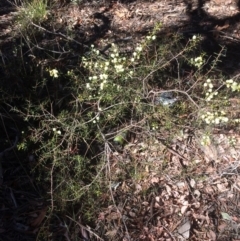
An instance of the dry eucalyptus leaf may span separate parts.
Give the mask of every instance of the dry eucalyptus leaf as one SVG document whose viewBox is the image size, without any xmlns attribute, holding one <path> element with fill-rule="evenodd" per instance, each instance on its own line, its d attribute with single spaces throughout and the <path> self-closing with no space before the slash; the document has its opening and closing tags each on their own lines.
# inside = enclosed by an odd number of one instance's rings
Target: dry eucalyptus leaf
<svg viewBox="0 0 240 241">
<path fill-rule="evenodd" d="M 216 236 L 215 232 L 214 232 L 211 230 L 209 230 L 208 235 L 207 233 L 208 237 L 212 240 L 210 241 L 215 241 L 216 240 Z"/>
<path fill-rule="evenodd" d="M 188 201 L 184 201 L 183 204 L 183 206 L 181 208 L 181 213 L 184 214 L 185 213 L 187 209 L 189 204 Z"/>
<path fill-rule="evenodd" d="M 219 192 L 223 192 L 227 191 L 227 189 L 224 184 L 222 184 L 218 183 L 217 186 Z"/>
<path fill-rule="evenodd" d="M 190 185 L 193 189 L 195 187 L 196 183 L 194 179 L 191 179 L 190 181 Z"/>
<path fill-rule="evenodd" d="M 159 178 L 157 177 L 153 177 L 151 180 L 151 182 L 152 184 L 157 183 L 159 182 Z"/>
<path fill-rule="evenodd" d="M 222 232 L 227 228 L 227 224 L 225 223 L 223 223 L 219 225 L 218 228 L 219 231 Z"/>
<path fill-rule="evenodd" d="M 43 209 L 39 211 L 39 215 L 31 224 L 31 226 L 36 227 L 38 227 L 42 222 L 46 215 L 47 209 L 47 207 L 44 207 Z"/>
<path fill-rule="evenodd" d="M 172 190 L 170 186 L 169 185 L 165 185 L 167 193 L 170 195 Z"/>
<path fill-rule="evenodd" d="M 185 182 L 179 182 L 175 184 L 179 187 L 177 188 L 181 188 L 181 189 L 185 187 Z"/>
<path fill-rule="evenodd" d="M 201 194 L 199 190 L 194 190 L 194 195 L 197 197 L 195 198 L 199 198 Z"/>
<path fill-rule="evenodd" d="M 140 184 L 136 184 L 135 186 L 135 190 L 134 194 L 137 194 L 142 191 L 142 188 Z"/>
<path fill-rule="evenodd" d="M 227 213 L 223 212 L 221 212 L 222 217 L 224 220 L 228 220 L 231 221 L 232 220 L 231 216 Z"/>
<path fill-rule="evenodd" d="M 178 232 L 184 240 L 188 239 L 190 236 L 190 231 L 191 225 L 189 220 L 185 220 L 187 221 L 185 222 L 178 228 Z"/>
<path fill-rule="evenodd" d="M 115 237 L 117 233 L 117 230 L 115 229 L 113 230 L 108 231 L 105 235 L 111 238 Z"/>
<path fill-rule="evenodd" d="M 130 211 L 129 214 L 129 216 L 133 218 L 137 216 L 136 215 L 134 212 Z"/>
</svg>

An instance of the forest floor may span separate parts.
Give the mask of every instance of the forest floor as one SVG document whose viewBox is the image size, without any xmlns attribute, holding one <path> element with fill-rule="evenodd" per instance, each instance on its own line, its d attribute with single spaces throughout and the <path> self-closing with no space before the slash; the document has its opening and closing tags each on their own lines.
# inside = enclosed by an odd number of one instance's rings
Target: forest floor
<svg viewBox="0 0 240 241">
<path fill-rule="evenodd" d="M 240 240 L 240 203 L 239 199 L 240 187 L 240 134 L 238 128 L 234 129 L 215 128 L 207 145 L 202 145 L 201 138 L 207 130 L 201 129 L 196 130 L 187 125 L 181 132 L 173 137 L 171 143 L 166 142 L 168 133 L 139 133 L 120 151 L 112 151 L 108 157 L 108 167 L 111 171 L 111 180 L 113 185 L 106 194 L 101 196 L 101 204 L 105 202 L 105 206 L 98 207 L 94 227 L 89 226 L 76 217 L 73 225 L 73 217 L 55 221 L 51 241 L 55 235 L 58 240 L 77 240 L 72 237 L 78 232 L 79 240 L 144 240 L 148 241 L 165 240 L 203 240 L 236 241 Z M 122 51 L 131 52 L 134 48 L 159 21 L 162 25 L 157 37 L 167 36 L 171 39 L 172 34 L 182 34 L 186 39 L 198 34 L 204 36 L 202 45 L 210 55 L 222 45 L 226 46 L 228 51 L 221 65 L 221 70 L 225 75 L 234 76 L 239 75 L 240 57 L 240 4 L 234 1 L 200 1 L 168 0 L 148 1 L 141 0 L 137 1 L 110 2 L 98 3 L 93 1 L 79 4 L 69 4 L 55 5 L 51 11 L 51 24 L 35 25 L 47 33 L 36 48 L 44 48 L 46 39 L 55 36 L 52 40 L 52 44 L 57 46 L 60 38 L 70 41 L 67 34 L 68 29 L 73 30 L 71 59 L 84 52 L 92 44 L 104 52 L 108 45 L 112 43 L 119 43 Z M 27 173 L 32 166 L 24 166 L 15 158 L 19 154 L 9 155 L 2 149 L 0 161 L 12 160 L 12 163 L 3 163 L 1 190 L 0 228 L 1 240 L 36 240 L 40 240 L 38 233 L 47 215 L 47 211 L 50 206 L 43 198 L 38 195 L 39 189 L 33 182 L 33 177 Z M 8 2 L 0 1 L 0 52 L 3 63 L 13 59 L 14 55 L 12 51 L 13 43 L 23 37 L 14 23 L 14 19 L 18 12 L 18 8 Z M 129 176 L 123 166 L 130 162 L 134 162 L 135 170 L 139 170 L 133 176 Z M 233 115 L 239 115 L 239 99 L 231 99 Z M 7 135 L 15 141 L 16 132 L 2 130 L 1 143 Z M 66 226 L 71 228 L 75 225 L 80 227 L 73 236 Z M 119 172 L 129 177 L 121 181 L 113 179 L 119 176 Z M 2 111 L 1 116 L 3 129 L 5 129 L 4 119 L 7 114 Z M 7 75 L 8 70 L 4 69 L 2 63 L 0 73 Z M 28 157 L 18 157 L 25 158 L 25 165 L 33 156 L 29 153 Z M 17 77 L 10 73 L 11 80 L 15 83 Z M 17 122 L 14 118 L 8 121 L 16 126 Z M 191 73 L 186 77 L 191 78 Z"/>
</svg>

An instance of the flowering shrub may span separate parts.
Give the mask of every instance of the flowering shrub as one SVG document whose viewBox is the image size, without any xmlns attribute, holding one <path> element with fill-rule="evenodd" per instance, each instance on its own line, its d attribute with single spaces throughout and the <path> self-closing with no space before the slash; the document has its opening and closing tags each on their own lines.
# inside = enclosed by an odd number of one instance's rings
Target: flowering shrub
<svg viewBox="0 0 240 241">
<path fill-rule="evenodd" d="M 216 124 L 214 125 L 225 124 L 229 122 L 229 121 L 237 123 L 239 123 L 239 118 L 236 118 L 231 120 L 227 117 L 227 113 L 223 110 L 223 106 L 221 106 L 222 111 L 217 110 L 215 110 L 220 108 L 220 103 L 216 104 L 215 103 L 213 109 L 211 106 L 213 101 L 217 103 L 218 99 L 217 96 L 219 95 L 219 91 L 218 90 L 214 90 L 214 86 L 211 79 L 208 78 L 204 84 L 203 83 L 205 94 L 205 99 L 207 103 L 207 106 L 213 111 L 208 111 L 205 113 L 201 115 L 201 119 L 207 124 Z M 239 92 L 240 90 L 240 84 L 239 84 L 235 81 L 232 79 L 228 79 L 230 80 L 226 80 L 223 84 L 224 85 L 233 93 L 234 92 Z M 227 99 L 227 96 L 225 96 L 225 99 Z"/>
<path fill-rule="evenodd" d="M 212 100 L 214 96 L 218 95 L 218 92 L 217 91 L 213 91 L 213 85 L 211 79 L 207 79 L 203 86 L 205 87 L 206 91 L 206 101 L 210 101 Z"/>
<path fill-rule="evenodd" d="M 157 32 L 160 27 L 159 23 L 141 42 L 136 43 L 130 54 L 123 53 L 118 45 L 114 43 L 102 53 L 95 45 L 82 48 L 86 55 L 77 58 L 79 53 L 72 43 L 70 36 L 75 36 L 74 29 L 66 31 L 66 38 L 62 38 L 57 34 L 47 34 L 55 27 L 59 30 L 58 25 L 45 26 L 44 20 L 49 17 L 47 8 L 51 1 L 23 0 L 26 10 L 19 13 L 22 20 L 21 26 L 30 32 L 35 28 L 29 28 L 29 22 L 33 23 L 39 33 L 34 39 L 28 37 L 22 38 L 30 42 L 22 49 L 20 48 L 21 58 L 24 49 L 25 56 L 33 58 L 32 64 L 38 64 L 31 69 L 30 76 L 25 76 L 32 81 L 26 84 L 17 94 L 25 93 L 22 97 L 16 96 L 16 100 L 21 99 L 21 104 L 15 109 L 23 117 L 27 127 L 22 133 L 18 148 L 27 152 L 32 151 L 37 155 L 37 161 L 31 162 L 31 168 L 37 170 L 35 177 L 47 187 L 52 211 L 61 209 L 69 212 L 80 208 L 81 219 L 94 223 L 103 204 L 110 205 L 114 203 L 115 194 L 110 189 L 116 189 L 120 182 L 123 190 L 126 177 L 128 182 L 131 176 L 143 175 L 158 172 L 161 176 L 167 169 L 169 153 L 170 148 L 174 139 L 174 151 L 179 139 L 174 138 L 181 133 L 182 137 L 181 142 L 188 138 L 190 132 L 200 129 L 204 129 L 200 141 L 202 145 L 211 145 L 211 128 L 217 126 L 226 128 L 234 122 L 238 124 L 240 119 L 230 116 L 228 96 L 237 95 L 240 90 L 236 77 L 225 81 L 219 72 L 212 74 L 212 65 L 207 62 L 207 58 L 200 45 L 201 37 L 195 35 L 190 39 L 179 41 L 181 37 L 179 33 L 170 37 Z M 39 45 L 35 42 L 41 36 L 48 37 L 55 36 L 57 41 L 50 41 L 49 45 L 45 40 Z M 149 159 L 145 159 L 148 147 L 154 152 Z M 175 159 L 171 158 L 169 165 L 172 169 Z M 8 103 L 15 103 L 10 93 Z M 30 51 L 25 51 L 26 46 L 33 46 Z M 118 150 L 123 151 L 123 155 L 113 153 Z M 156 148 L 151 148 L 152 144 L 156 139 Z M 235 145 L 236 141 L 232 139 L 230 144 Z M 187 169 L 192 170 L 190 161 Z M 105 198 L 111 193 L 111 199 Z M 68 203 L 71 209 L 65 208 Z M 6 94 L 2 90 L 4 100 Z M 63 36 L 65 31 L 58 33 Z M 32 89 L 26 89 L 29 84 Z M 127 188 L 131 192 L 134 188 Z M 58 44 L 57 48 L 54 43 Z"/>
<path fill-rule="evenodd" d="M 240 91 L 240 84 L 239 84 L 235 81 L 232 79 L 230 79 L 226 81 L 226 85 L 228 89 L 229 87 L 233 92 L 236 91 Z"/>
<path fill-rule="evenodd" d="M 203 57 L 201 56 L 195 58 L 193 59 L 192 57 L 190 61 L 192 65 L 198 68 L 201 68 L 204 63 Z"/>
<path fill-rule="evenodd" d="M 156 26 L 152 33 L 145 38 L 142 42 L 137 44 L 131 56 L 126 56 L 122 54 L 118 46 L 113 43 L 108 51 L 108 57 L 104 56 L 92 45 L 88 54 L 82 58 L 82 65 L 84 69 L 88 74 L 83 92 L 79 93 L 78 97 L 79 101 L 89 101 L 94 104 L 97 104 L 97 111 L 96 116 L 92 120 L 92 124 L 101 123 L 105 125 L 106 121 L 111 121 L 111 122 L 119 120 L 124 113 L 128 112 L 128 110 L 133 103 L 135 103 L 137 107 L 141 105 L 140 101 L 143 90 L 137 77 L 135 69 L 139 62 L 143 52 L 156 38 L 155 34 L 161 25 L 156 25 Z"/>
<path fill-rule="evenodd" d="M 207 113 L 202 115 L 201 117 L 205 122 L 207 124 L 215 124 L 217 125 L 221 123 L 227 123 L 229 119 L 225 115 L 227 114 L 223 111 L 219 111 L 221 112 L 207 112 Z"/>
<path fill-rule="evenodd" d="M 57 69 L 51 69 L 53 70 L 49 70 L 49 72 L 50 76 L 54 78 L 58 78 L 59 77 L 59 73 Z"/>
</svg>

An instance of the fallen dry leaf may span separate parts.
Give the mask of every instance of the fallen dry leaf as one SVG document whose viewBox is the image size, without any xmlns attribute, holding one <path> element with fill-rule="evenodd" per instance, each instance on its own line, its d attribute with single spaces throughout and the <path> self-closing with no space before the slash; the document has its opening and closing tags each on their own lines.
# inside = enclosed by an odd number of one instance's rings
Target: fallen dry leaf
<svg viewBox="0 0 240 241">
<path fill-rule="evenodd" d="M 190 181 L 190 185 L 193 189 L 195 187 L 196 183 L 194 179 L 191 179 Z"/>
<path fill-rule="evenodd" d="M 157 177 L 153 177 L 151 180 L 151 182 L 152 184 L 157 183 L 159 182 L 159 178 Z"/>
<path fill-rule="evenodd" d="M 228 28 L 230 25 L 228 24 L 223 25 L 225 26 L 218 26 L 218 25 L 214 28 L 218 31 L 221 31 Z"/>
<path fill-rule="evenodd" d="M 178 231 L 179 235 L 185 239 L 185 240 L 189 238 L 190 236 L 190 231 L 191 225 L 189 220 L 186 220 L 178 229 Z"/>
<path fill-rule="evenodd" d="M 44 207 L 43 209 L 39 211 L 39 215 L 30 225 L 33 227 L 39 227 L 46 215 L 47 209 L 47 207 Z"/>
<path fill-rule="evenodd" d="M 214 233 L 211 229 L 207 234 L 207 236 L 212 240 L 210 241 L 215 241 L 216 240 L 216 236 L 215 231 Z"/>
<path fill-rule="evenodd" d="M 105 235 L 111 238 L 115 237 L 117 233 L 117 230 L 115 229 L 113 230 L 109 230 L 108 233 L 107 231 Z"/>
<path fill-rule="evenodd" d="M 223 223 L 218 226 L 218 230 L 221 232 L 222 232 L 226 229 L 227 225 L 225 222 Z"/>
<path fill-rule="evenodd" d="M 182 208 L 181 206 L 181 212 L 183 215 L 186 211 L 188 207 L 188 201 L 185 201 L 183 204 Z"/>
<path fill-rule="evenodd" d="M 142 188 L 140 184 L 136 184 L 135 186 L 135 190 L 134 194 L 137 194 L 142 191 Z"/>
<path fill-rule="evenodd" d="M 107 217 L 107 218 L 109 221 L 114 220 L 120 219 L 120 215 L 121 217 L 120 213 L 115 212 L 111 212 Z"/>
</svg>

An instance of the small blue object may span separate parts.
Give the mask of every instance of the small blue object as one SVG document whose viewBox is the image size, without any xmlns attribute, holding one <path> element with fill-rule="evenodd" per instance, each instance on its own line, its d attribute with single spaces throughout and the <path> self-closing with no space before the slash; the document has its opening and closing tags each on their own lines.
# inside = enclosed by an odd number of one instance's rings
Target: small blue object
<svg viewBox="0 0 240 241">
<path fill-rule="evenodd" d="M 154 104 L 157 105 L 162 104 L 160 105 L 167 106 L 172 106 L 178 99 L 174 97 L 173 98 L 173 93 L 171 92 L 164 92 L 162 93 L 161 93 L 157 96 L 155 97 Z"/>
</svg>

